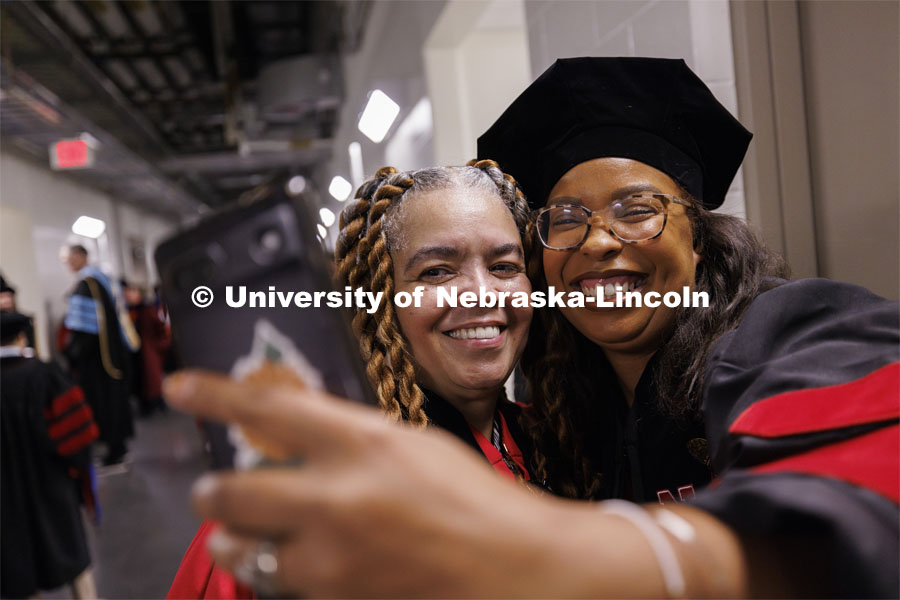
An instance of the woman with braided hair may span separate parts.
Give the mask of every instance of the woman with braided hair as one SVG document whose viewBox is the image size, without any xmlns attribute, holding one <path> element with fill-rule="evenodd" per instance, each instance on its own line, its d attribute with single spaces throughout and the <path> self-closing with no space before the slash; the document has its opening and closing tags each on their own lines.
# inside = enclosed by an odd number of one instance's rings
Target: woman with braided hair
<svg viewBox="0 0 900 600">
<path fill-rule="evenodd" d="M 337 285 L 384 293 L 385 300 L 374 314 L 358 307 L 352 322 L 371 383 L 378 396 L 380 408 L 393 420 L 403 420 L 415 426 L 438 424 L 483 453 L 498 470 L 529 481 L 530 475 L 515 439 L 523 437 L 518 430 L 518 405 L 504 401 L 503 385 L 522 353 L 531 316 L 530 307 L 438 307 L 436 297 L 438 287 L 455 287 L 458 293 L 483 289 L 492 292 L 531 292 L 525 272 L 525 233 L 529 216 L 527 205 L 512 178 L 503 174 L 494 161 L 484 160 L 461 167 L 436 167 L 401 173 L 387 166 L 361 186 L 356 201 L 343 212 L 335 255 Z M 419 306 L 394 306 L 393 297 L 396 292 L 412 292 L 421 290 Z"/>
<path fill-rule="evenodd" d="M 519 429 L 519 405 L 506 401 L 504 385 L 524 349 L 532 312 L 529 307 L 438 307 L 436 297 L 438 287 L 453 286 L 460 293 L 482 289 L 492 292 L 531 292 L 525 270 L 527 249 L 522 245 L 529 216 L 527 204 L 511 178 L 504 175 L 493 161 L 474 162 L 467 167 L 439 167 L 401 173 L 387 166 L 362 185 L 355 200 L 342 214 L 335 254 L 337 286 L 383 293 L 384 299 L 373 315 L 363 308 L 356 309 L 352 325 L 380 408 L 391 421 L 401 420 L 418 429 L 430 424 L 449 432 L 482 455 L 494 469 L 509 478 L 528 483 L 530 447 L 521 443 L 529 438 Z M 212 522 L 205 522 L 192 542 L 169 592 L 169 598 L 251 598 L 254 592 L 208 559 L 205 545 L 229 538 L 215 534 Z M 394 306 L 394 293 L 416 291 L 420 289 L 419 306 Z"/>
</svg>

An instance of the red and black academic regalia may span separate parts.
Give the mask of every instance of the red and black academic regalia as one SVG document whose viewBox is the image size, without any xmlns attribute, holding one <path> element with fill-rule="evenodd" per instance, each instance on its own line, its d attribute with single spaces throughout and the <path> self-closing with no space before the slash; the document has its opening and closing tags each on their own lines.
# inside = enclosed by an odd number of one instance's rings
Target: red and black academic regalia
<svg viewBox="0 0 900 600">
<path fill-rule="evenodd" d="M 809 565 L 829 595 L 848 597 L 900 597 L 900 346 L 900 307 L 860 287 L 821 279 L 808 279 L 786 284 L 760 296 L 749 308 L 739 327 L 719 340 L 712 349 L 706 370 L 703 404 L 713 468 L 720 476 L 716 486 L 697 498 L 697 503 L 739 532 L 756 535 L 799 536 L 816 543 L 815 565 Z"/>
<path fill-rule="evenodd" d="M 759 296 L 751 305 L 737 328 L 720 338 L 711 349 L 706 366 L 702 394 L 703 422 L 677 425 L 657 412 L 657 397 L 652 385 L 652 360 L 637 386 L 633 405 L 619 421 L 614 461 L 607 460 L 607 473 L 615 474 L 612 495 L 646 502 L 688 500 L 710 512 L 744 536 L 773 540 L 801 539 L 815 544 L 815 553 L 805 558 L 804 568 L 816 573 L 823 595 L 845 597 L 898 597 L 900 572 L 900 424 L 900 340 L 897 304 L 878 297 L 862 288 L 819 278 L 786 283 Z M 700 490 L 715 474 L 714 482 Z"/>
<path fill-rule="evenodd" d="M 531 458 L 531 446 L 518 423 L 518 416 L 521 410 L 519 405 L 505 401 L 499 404 L 495 421 L 498 431 L 501 448 L 496 448 L 483 434 L 471 427 L 457 409 L 434 393 L 426 391 L 425 411 L 432 424 L 446 430 L 459 438 L 474 450 L 484 455 L 493 468 L 504 476 L 530 481 L 530 477 L 527 467 Z M 217 600 L 228 598 L 247 600 L 256 598 L 251 588 L 239 582 L 227 571 L 215 565 L 206 548 L 209 536 L 215 531 L 216 525 L 206 520 L 201 526 L 191 543 L 183 558 L 167 596 L 167 600 L 190 600 L 194 599 Z"/>
<path fill-rule="evenodd" d="M 65 322 L 69 334 L 63 352 L 69 363 L 72 373 L 92 408 L 100 433 L 100 439 L 112 448 L 124 448 L 124 442 L 134 434 L 133 418 L 129 397 L 129 373 L 131 366 L 129 351 L 120 326 L 118 314 L 108 281 L 104 274 L 94 267 L 88 266 L 79 272 L 80 280 L 69 298 Z"/>
<path fill-rule="evenodd" d="M 41 589 L 55 589 L 71 581 L 88 567 L 90 562 L 80 510 L 78 484 L 69 472 L 73 469 L 86 468 L 90 460 L 90 444 L 97 436 L 97 428 L 80 389 L 71 385 L 58 367 L 34 359 L 15 356 L 0 359 L 2 377 L 0 430 L 1 461 L 0 510 L 2 514 L 2 535 L 0 539 L 0 560 L 2 571 L 0 595 L 5 598 L 29 597 Z"/>
<path fill-rule="evenodd" d="M 139 396 L 143 404 L 150 404 L 161 401 L 162 393 L 163 363 L 165 354 L 170 344 L 169 337 L 165 324 L 160 318 L 156 307 L 151 304 L 129 305 L 129 315 L 141 339 L 140 358 L 140 371 L 136 376 L 140 384 Z"/>
</svg>

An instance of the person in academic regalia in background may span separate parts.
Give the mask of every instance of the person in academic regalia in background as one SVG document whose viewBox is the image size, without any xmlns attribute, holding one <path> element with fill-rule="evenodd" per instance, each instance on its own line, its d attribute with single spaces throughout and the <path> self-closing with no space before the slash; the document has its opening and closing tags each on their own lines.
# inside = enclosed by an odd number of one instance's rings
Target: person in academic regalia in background
<svg viewBox="0 0 900 600">
<path fill-rule="evenodd" d="M 109 448 L 104 461 L 105 466 L 122 463 L 127 452 L 126 442 L 134 433 L 132 412 L 129 399 L 130 345 L 120 323 L 112 289 L 108 278 L 97 268 L 88 264 L 87 250 L 82 246 L 73 244 L 68 250 L 65 262 L 70 269 L 78 274 L 79 280 L 69 298 L 64 325 L 68 332 L 62 349 L 76 380 L 83 389 L 87 400 L 93 410 L 100 432 L 100 438 Z"/>
<path fill-rule="evenodd" d="M 18 312 L 16 301 L 16 291 L 0 273 L 0 311 L 14 312 Z M 33 317 L 29 317 L 28 323 L 25 330 L 27 341 L 28 339 L 28 347 L 35 348 L 35 334 Z"/>
<path fill-rule="evenodd" d="M 16 307 L 15 302 L 15 288 L 11 287 L 2 275 L 0 273 L 0 311 L 15 311 Z"/>
<path fill-rule="evenodd" d="M 139 415 L 144 416 L 149 415 L 151 411 L 147 410 L 143 391 L 144 385 L 144 374 L 142 356 L 145 349 L 143 336 L 141 336 L 142 342 L 141 347 L 137 349 L 127 349 L 126 353 L 129 360 L 129 393 L 130 397 L 137 400 L 138 404 Z M 130 285 L 125 279 L 121 279 L 120 284 L 123 298 L 128 317 L 135 330 L 139 330 L 140 290 Z"/>
<path fill-rule="evenodd" d="M 169 335 L 165 323 L 159 316 L 159 311 L 154 303 L 146 302 L 141 289 L 125 280 L 122 280 L 123 295 L 127 306 L 129 316 L 141 340 L 141 346 L 136 355 L 132 388 L 139 400 L 140 411 L 142 415 L 149 415 L 156 411 L 164 411 L 165 407 L 161 391 L 164 357 L 169 345 Z"/>
<path fill-rule="evenodd" d="M 33 358 L 33 350 L 27 346 L 26 329 L 30 321 L 26 315 L 3 310 L 0 314 L 0 370 L 3 379 L 0 391 L 2 463 L 0 489 L 2 532 L 0 539 L 0 594 L 4 598 L 21 598 L 33 596 L 41 589 L 54 589 L 69 583 L 76 598 L 92 598 L 96 596 L 78 497 L 78 486 L 72 474 L 85 471 L 90 463 L 90 445 L 98 436 L 97 427 L 80 388 L 73 386 L 58 367 Z"/>
</svg>

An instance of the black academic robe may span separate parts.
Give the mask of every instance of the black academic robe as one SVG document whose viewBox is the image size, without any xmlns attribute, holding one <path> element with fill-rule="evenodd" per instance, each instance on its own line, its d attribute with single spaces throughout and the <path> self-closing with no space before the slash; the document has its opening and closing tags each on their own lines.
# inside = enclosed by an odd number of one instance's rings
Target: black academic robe
<svg viewBox="0 0 900 600">
<path fill-rule="evenodd" d="M 445 430 L 452 434 L 481 455 L 484 454 L 469 425 L 461 413 L 451 404 L 430 390 L 424 390 L 426 397 L 423 409 L 433 425 Z M 523 409 L 519 404 L 503 400 L 498 402 L 497 408 L 502 414 L 516 445 L 521 451 L 529 472 L 533 472 L 533 446 L 530 436 L 523 431 L 518 420 Z"/>
<path fill-rule="evenodd" d="M 676 422 L 658 410 L 657 395 L 653 382 L 653 373 L 657 363 L 655 359 L 650 361 L 635 390 L 635 398 L 630 408 L 616 387 L 612 394 L 612 402 L 607 418 L 614 426 L 603 439 L 595 442 L 602 449 L 595 461 L 601 466 L 603 477 L 602 498 L 622 498 L 638 502 L 661 502 L 686 500 L 694 497 L 697 491 L 710 483 L 712 475 L 705 429 L 702 419 L 689 417 Z M 597 368 L 602 370 L 599 381 L 616 381 L 616 377 L 608 363 L 604 362 Z"/>
<path fill-rule="evenodd" d="M 86 467 L 90 459 L 90 443 L 97 437 L 97 431 L 80 390 L 69 383 L 60 369 L 33 358 L 10 357 L 0 360 L 2 383 L 0 390 L 1 469 L 0 500 L 2 531 L 0 538 L 0 594 L 4 598 L 30 597 L 39 589 L 54 589 L 70 581 L 87 568 L 90 562 L 80 510 L 78 484 L 69 469 Z"/>
<path fill-rule="evenodd" d="M 85 278 L 77 284 L 73 294 L 91 298 L 102 307 L 104 325 L 98 334 L 72 331 L 64 352 L 77 383 L 81 386 L 94 414 L 100 433 L 100 440 L 112 446 L 118 446 L 134 435 L 133 415 L 129 398 L 130 392 L 131 358 L 122 336 L 115 304 L 104 286 L 96 280 L 93 287 L 98 297 L 93 296 Z"/>
<path fill-rule="evenodd" d="M 898 306 L 859 287 L 820 278 L 786 283 L 759 296 L 750 306 L 738 327 L 715 342 L 707 359 L 702 394 L 702 421 L 678 426 L 657 413 L 651 362 L 637 387 L 633 407 L 621 417 L 616 440 L 614 496 L 643 501 L 691 500 L 749 539 L 758 536 L 769 541 L 802 539 L 815 545 L 813 554 L 792 554 L 796 547 L 781 547 L 783 562 L 797 561 L 816 578 L 816 595 L 843 597 L 897 597 L 900 592 L 900 436 L 900 330 Z"/>
</svg>

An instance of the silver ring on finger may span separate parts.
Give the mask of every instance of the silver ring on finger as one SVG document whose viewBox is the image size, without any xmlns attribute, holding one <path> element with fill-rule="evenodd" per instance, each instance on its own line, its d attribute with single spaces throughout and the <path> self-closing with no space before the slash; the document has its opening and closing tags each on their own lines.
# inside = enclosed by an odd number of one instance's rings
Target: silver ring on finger
<svg viewBox="0 0 900 600">
<path fill-rule="evenodd" d="M 270 541 L 262 541 L 252 549 L 246 552 L 235 569 L 235 577 L 247 583 L 260 594 L 270 596 L 274 595 L 277 590 L 277 577 L 279 566 L 279 560 L 276 546 Z"/>
</svg>

